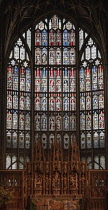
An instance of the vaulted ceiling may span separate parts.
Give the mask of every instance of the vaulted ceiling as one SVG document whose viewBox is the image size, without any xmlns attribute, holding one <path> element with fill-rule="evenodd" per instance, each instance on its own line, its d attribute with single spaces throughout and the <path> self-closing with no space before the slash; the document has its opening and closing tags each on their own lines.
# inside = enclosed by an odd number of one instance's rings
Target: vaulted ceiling
<svg viewBox="0 0 108 210">
<path fill-rule="evenodd" d="M 106 30 L 106 25 L 108 21 L 108 15 L 107 13 L 108 9 L 107 0 L 75 0 L 23 0 L 1 0 L 0 3 L 1 8 L 0 6 L 1 25 L 3 26 L 2 30 L 2 34 L 5 42 L 5 52 L 6 54 L 10 41 L 14 40 L 15 34 L 19 34 L 23 29 L 31 23 L 38 19 L 39 17 L 41 18 L 46 15 L 46 16 L 50 13 L 55 11 L 56 13 L 58 12 L 65 15 L 75 19 L 79 24 L 82 27 L 89 28 L 89 30 L 93 33 L 95 38 L 95 34 L 98 34 L 98 42 L 103 42 L 104 50 L 105 48 Z"/>
</svg>

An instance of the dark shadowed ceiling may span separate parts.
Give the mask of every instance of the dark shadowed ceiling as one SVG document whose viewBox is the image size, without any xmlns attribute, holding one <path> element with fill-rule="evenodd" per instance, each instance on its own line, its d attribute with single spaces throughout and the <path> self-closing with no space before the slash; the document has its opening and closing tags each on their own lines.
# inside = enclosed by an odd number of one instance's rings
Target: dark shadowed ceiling
<svg viewBox="0 0 108 210">
<path fill-rule="evenodd" d="M 70 17 L 75 19 L 79 24 L 82 27 L 88 28 L 89 26 L 89 30 L 93 32 L 93 33 L 95 37 L 95 33 L 99 33 L 99 38 L 101 42 L 103 38 L 103 36 L 105 40 L 106 28 L 105 26 L 108 21 L 108 5 L 107 0 L 0 0 L 0 14 L 3 27 L 3 29 L 2 33 L 4 34 L 5 46 L 5 48 L 6 52 L 9 44 L 9 42 L 13 40 L 16 33 L 18 34 L 27 26 L 37 20 L 37 22 L 39 17 L 42 18 L 45 14 L 46 16 L 50 13 L 55 11 L 61 13 L 62 15 L 66 15 Z"/>
</svg>

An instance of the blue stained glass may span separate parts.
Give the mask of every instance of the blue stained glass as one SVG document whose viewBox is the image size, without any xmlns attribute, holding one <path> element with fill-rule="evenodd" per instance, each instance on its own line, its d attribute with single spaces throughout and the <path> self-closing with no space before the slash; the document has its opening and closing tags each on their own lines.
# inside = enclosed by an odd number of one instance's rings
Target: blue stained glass
<svg viewBox="0 0 108 210">
<path fill-rule="evenodd" d="M 97 67 L 95 65 L 92 69 L 92 88 L 93 90 L 97 90 Z"/>
<path fill-rule="evenodd" d="M 70 76 L 69 75 L 69 72 L 67 68 L 64 68 L 63 72 L 63 76 L 66 77 Z"/>
<path fill-rule="evenodd" d="M 29 76 L 30 76 L 30 69 L 28 68 L 26 68 L 26 75 Z"/>
<path fill-rule="evenodd" d="M 18 67 L 16 65 L 13 69 L 13 73 L 16 75 L 18 75 Z"/>
<path fill-rule="evenodd" d="M 63 44 L 64 46 L 68 46 L 69 44 L 69 32 L 66 30 L 64 30 L 63 35 Z"/>
<path fill-rule="evenodd" d="M 46 77 L 47 75 L 47 69 L 46 68 L 42 68 L 41 71 L 41 77 Z"/>
<path fill-rule="evenodd" d="M 42 33 L 42 44 L 43 46 L 47 46 L 47 35 L 48 37 L 46 30 L 43 30 Z"/>
<path fill-rule="evenodd" d="M 63 64 L 65 65 L 69 65 L 69 52 L 68 48 L 64 48 L 63 53 Z"/>
<path fill-rule="evenodd" d="M 85 91 L 85 78 L 84 69 L 82 67 L 80 70 L 80 91 Z"/>
</svg>

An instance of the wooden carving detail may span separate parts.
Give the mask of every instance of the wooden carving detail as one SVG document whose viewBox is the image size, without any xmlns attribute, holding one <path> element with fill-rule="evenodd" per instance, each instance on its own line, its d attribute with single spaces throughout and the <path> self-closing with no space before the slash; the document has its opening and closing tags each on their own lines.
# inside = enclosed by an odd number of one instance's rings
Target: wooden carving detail
<svg viewBox="0 0 108 210">
<path fill-rule="evenodd" d="M 82 163 L 80 160 L 79 148 L 78 147 L 76 140 L 72 137 L 71 143 L 69 148 L 68 148 L 66 152 L 67 156 L 64 157 L 62 146 L 58 139 L 55 136 L 55 139 L 51 146 L 48 157 L 46 157 L 46 152 L 43 148 L 40 139 L 37 141 L 35 146 L 34 153 L 34 157 L 32 162 L 28 163 L 27 168 L 27 181 L 28 195 L 32 196 L 32 198 L 37 198 L 41 196 L 42 199 L 46 198 L 44 197 L 50 198 L 54 196 L 58 197 L 64 197 L 63 199 L 65 200 L 65 195 L 66 197 L 70 196 L 78 201 L 80 199 L 81 199 L 85 192 L 85 188 L 86 180 L 85 178 L 87 174 L 86 163 Z M 56 209 L 58 209 L 59 205 L 60 203 L 60 209 L 63 209 L 63 207 L 60 202 L 61 201 L 57 202 L 54 198 L 50 206 L 51 208 Z M 71 205 L 72 204 L 68 204 L 68 206 Z M 56 204 L 57 204 L 57 208 L 56 208 Z"/>
</svg>

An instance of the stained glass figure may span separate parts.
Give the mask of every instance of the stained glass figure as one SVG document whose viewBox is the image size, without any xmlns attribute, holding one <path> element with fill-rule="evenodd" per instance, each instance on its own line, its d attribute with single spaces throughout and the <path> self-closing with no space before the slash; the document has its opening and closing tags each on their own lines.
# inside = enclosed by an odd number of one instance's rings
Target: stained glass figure
<svg viewBox="0 0 108 210">
<path fill-rule="evenodd" d="M 12 109 L 12 92 L 9 92 L 8 90 L 7 95 L 7 107 L 8 109 Z"/>
<path fill-rule="evenodd" d="M 41 80 L 39 79 L 35 79 L 35 92 L 40 92 L 41 84 Z"/>
<path fill-rule="evenodd" d="M 69 130 L 69 118 L 68 114 L 65 114 L 63 118 L 64 131 L 65 130 Z"/>
<path fill-rule="evenodd" d="M 19 128 L 20 130 L 24 130 L 24 113 L 22 111 L 19 115 Z"/>
<path fill-rule="evenodd" d="M 73 30 L 71 30 L 70 33 L 69 41 L 69 45 L 74 46 L 75 44 L 75 31 Z"/>
<path fill-rule="evenodd" d="M 12 112 L 11 111 L 7 111 L 7 127 L 6 125 L 7 129 L 12 129 Z"/>
<path fill-rule="evenodd" d="M 94 132 L 93 136 L 94 148 L 98 148 L 99 146 L 99 135 L 97 131 L 95 132 Z"/>
<path fill-rule="evenodd" d="M 56 52 L 55 55 L 55 61 L 57 62 L 54 62 L 58 65 L 62 64 L 61 63 L 61 49 L 59 48 L 57 48 L 55 52 Z"/>
<path fill-rule="evenodd" d="M 80 130 L 85 130 L 85 114 L 86 113 L 82 112 L 80 114 Z"/>
<path fill-rule="evenodd" d="M 17 129 L 18 127 L 18 111 L 13 111 L 13 129 Z"/>
<path fill-rule="evenodd" d="M 30 133 L 26 133 L 25 136 L 25 147 L 26 149 L 30 149 Z"/>
<path fill-rule="evenodd" d="M 37 46 L 41 45 L 41 34 L 40 30 L 36 30 L 35 35 L 35 45 Z"/>
<path fill-rule="evenodd" d="M 47 109 L 47 100 L 46 95 L 42 94 L 41 99 L 41 109 L 42 111 L 46 111 Z"/>
<path fill-rule="evenodd" d="M 30 95 L 28 94 L 26 94 L 25 101 L 25 108 L 26 110 L 30 110 L 30 102 L 31 104 Z"/>
<path fill-rule="evenodd" d="M 22 132 L 20 132 L 19 137 L 19 148 L 24 148 L 24 133 Z"/>
<path fill-rule="evenodd" d="M 87 92 L 86 95 L 86 110 L 91 110 L 91 93 Z"/>
<path fill-rule="evenodd" d="M 57 30 L 55 38 L 56 45 L 59 46 L 61 45 L 61 31 L 59 30 Z"/>
<path fill-rule="evenodd" d="M 71 65 L 75 65 L 76 61 L 75 54 L 75 49 L 73 48 L 71 48 L 69 52 L 70 56 L 70 63 Z"/>
<path fill-rule="evenodd" d="M 13 71 L 11 67 L 8 67 L 7 70 L 7 88 L 8 90 L 12 90 L 12 75 Z"/>
<path fill-rule="evenodd" d="M 75 131 L 76 129 L 76 113 L 73 113 L 70 117 L 70 129 L 71 131 Z"/>
<path fill-rule="evenodd" d="M 28 113 L 26 113 L 25 118 L 25 130 L 30 130 L 30 114 Z"/>
<path fill-rule="evenodd" d="M 20 108 L 22 111 L 25 107 L 25 98 L 23 94 L 23 92 L 20 97 Z"/>
<path fill-rule="evenodd" d="M 55 111 L 55 98 L 53 94 L 50 94 L 49 99 L 49 110 L 51 111 Z"/>
<path fill-rule="evenodd" d="M 105 147 L 105 131 L 101 131 L 100 134 L 100 146 L 101 148 Z"/>
<path fill-rule="evenodd" d="M 99 109 L 103 109 L 104 107 L 104 93 L 103 92 L 99 92 Z"/>
<path fill-rule="evenodd" d="M 49 130 L 51 130 L 51 131 L 55 130 L 55 117 L 54 116 L 50 116 L 49 119 Z"/>
<path fill-rule="evenodd" d="M 65 94 L 63 98 L 63 110 L 65 111 L 69 111 L 69 98 L 67 94 Z"/>
<path fill-rule="evenodd" d="M 67 78 L 68 79 L 63 79 L 63 91 L 65 92 L 69 92 L 69 79 Z"/>
<path fill-rule="evenodd" d="M 76 70 L 72 68 L 71 70 L 70 68 L 70 76 L 69 74 L 70 78 L 70 92 L 76 92 Z"/>
<path fill-rule="evenodd" d="M 45 113 L 41 116 L 41 130 L 45 130 L 43 131 L 47 130 L 47 117 Z"/>
<path fill-rule="evenodd" d="M 88 66 L 85 71 L 85 75 L 86 81 L 85 80 L 86 84 L 85 82 L 86 86 L 86 91 L 90 91 L 91 89 L 91 75 L 90 68 Z"/>
<path fill-rule="evenodd" d="M 40 84 L 40 91 L 43 92 L 47 92 L 47 79 L 45 78 L 43 79 L 41 79 Z"/>
<path fill-rule="evenodd" d="M 91 112 L 87 112 L 86 115 L 86 130 L 91 130 Z"/>
<path fill-rule="evenodd" d="M 40 48 L 36 48 L 35 53 L 35 64 L 37 65 L 41 64 L 41 49 Z"/>
<path fill-rule="evenodd" d="M 57 16 L 55 15 L 54 15 L 51 20 L 52 20 L 51 23 L 51 28 L 55 30 L 58 28 L 59 28 L 59 20 Z"/>
<path fill-rule="evenodd" d="M 93 90 L 97 90 L 97 67 L 95 66 L 93 66 L 92 71 L 92 88 Z"/>
<path fill-rule="evenodd" d="M 55 32 L 52 30 L 50 30 L 49 33 L 49 44 L 50 46 L 54 46 L 55 44 Z"/>
<path fill-rule="evenodd" d="M 100 111 L 99 114 L 99 129 L 104 129 L 104 115 L 103 111 Z"/>
<path fill-rule="evenodd" d="M 61 79 L 57 78 L 56 79 L 56 85 L 55 83 L 56 87 L 54 88 L 56 88 L 56 92 L 61 92 Z"/>
<path fill-rule="evenodd" d="M 62 119 L 60 115 L 58 114 L 56 117 L 56 121 L 57 131 L 63 130 L 62 129 Z"/>
<path fill-rule="evenodd" d="M 85 91 L 85 81 L 84 68 L 81 68 L 80 71 L 80 89 L 81 93 L 83 91 Z"/>
<path fill-rule="evenodd" d="M 57 94 L 56 97 L 56 111 L 61 111 L 62 109 L 62 99 L 60 94 Z"/>
<path fill-rule="evenodd" d="M 69 46 L 69 32 L 66 30 L 64 30 L 63 35 L 63 45 L 65 46 Z"/>
<path fill-rule="evenodd" d="M 80 110 L 85 110 L 85 93 L 80 93 Z"/>
<path fill-rule="evenodd" d="M 13 94 L 13 107 L 14 109 L 18 109 L 18 93 L 17 92 L 13 92 L 14 96 Z"/>
<path fill-rule="evenodd" d="M 93 111 L 93 129 L 98 129 L 98 111 Z"/>
<path fill-rule="evenodd" d="M 87 140 L 87 148 L 91 148 L 92 146 L 92 141 L 91 132 L 87 132 L 86 136 Z"/>
<path fill-rule="evenodd" d="M 49 79 L 49 92 L 55 92 L 55 79 Z"/>
<path fill-rule="evenodd" d="M 17 146 L 17 139 L 18 137 L 17 132 L 14 132 L 12 136 L 12 144 L 13 148 L 17 148 L 18 144 Z"/>
<path fill-rule="evenodd" d="M 54 48 L 50 48 L 49 51 L 49 64 L 53 64 L 51 65 L 55 64 L 55 49 Z"/>
<path fill-rule="evenodd" d="M 103 89 L 104 88 L 103 77 L 103 67 L 100 65 L 98 68 L 98 89 Z"/>
<path fill-rule="evenodd" d="M 18 68 L 15 66 L 13 69 L 13 90 L 18 90 Z"/>
<path fill-rule="evenodd" d="M 70 111 L 72 111 L 76 110 L 76 94 L 71 94 L 70 97 Z"/>
<path fill-rule="evenodd" d="M 42 59 L 41 63 L 44 65 L 47 64 L 47 50 L 48 49 L 44 48 L 42 50 Z"/>
<path fill-rule="evenodd" d="M 29 68 L 26 68 L 26 91 L 29 92 L 31 91 L 31 73 Z"/>
<path fill-rule="evenodd" d="M 40 110 L 40 96 L 41 95 L 37 94 L 35 96 L 35 108 L 36 112 L 38 110 Z"/>
<path fill-rule="evenodd" d="M 40 130 L 40 115 L 38 114 L 36 115 L 35 116 L 35 130 L 38 131 Z"/>
<path fill-rule="evenodd" d="M 63 64 L 65 65 L 69 65 L 70 64 L 69 61 L 69 49 L 68 48 L 64 48 L 63 51 Z"/>
</svg>

